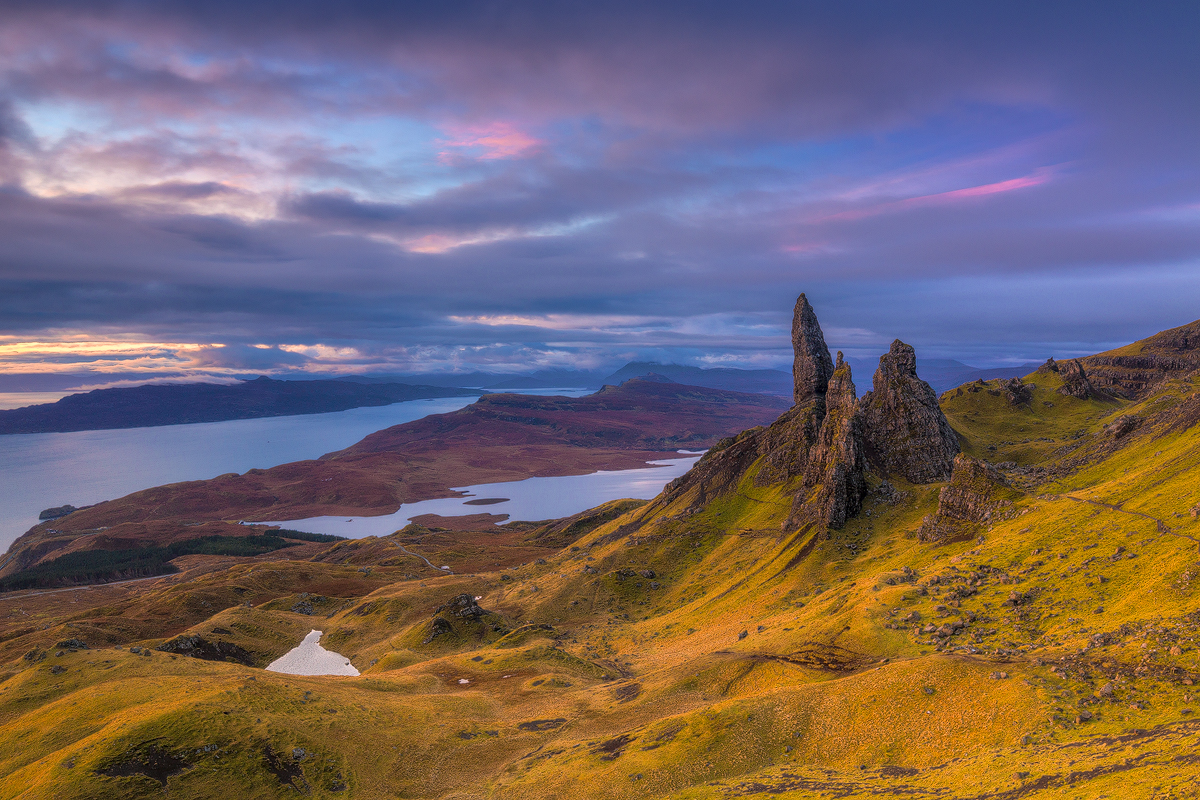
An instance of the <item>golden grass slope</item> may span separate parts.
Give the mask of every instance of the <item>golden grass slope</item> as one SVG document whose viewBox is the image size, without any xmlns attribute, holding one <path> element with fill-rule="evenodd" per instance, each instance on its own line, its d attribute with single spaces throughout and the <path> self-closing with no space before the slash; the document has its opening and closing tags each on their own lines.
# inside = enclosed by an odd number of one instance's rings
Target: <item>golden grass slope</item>
<svg viewBox="0 0 1200 800">
<path fill-rule="evenodd" d="M 900 496 L 873 488 L 862 513 L 839 531 L 780 532 L 794 486 L 755 487 L 751 470 L 736 490 L 689 514 L 690 497 L 598 516 L 558 553 L 505 570 L 445 576 L 354 563 L 255 564 L 259 585 L 241 564 L 112 608 L 111 615 L 178 618 L 184 630 L 211 638 L 218 627 L 260 662 L 315 627 L 364 673 L 359 678 L 303 678 L 156 651 L 166 634 L 143 638 L 101 608 L 82 630 L 48 614 L 48 628 L 9 639 L 0 706 L 0 797 L 203 797 L 524 798 L 929 797 L 981 798 L 1194 797 L 1200 769 L 1200 629 L 1200 479 L 1200 402 L 1194 380 L 1179 377 L 1138 403 L 1067 398 L 1040 374 L 1031 404 L 1017 407 L 986 389 L 943 398 L 945 411 L 971 453 L 1001 464 L 1020 495 L 973 540 L 936 547 L 915 538 L 922 519 L 936 508 L 939 487 L 893 483 Z M 433 638 L 435 610 L 465 593 L 489 613 L 477 620 L 447 617 L 450 630 Z M 53 645 L 79 631 L 92 649 L 72 651 Z M 320 598 L 309 615 L 294 611 L 301 591 Z M 259 591 L 248 608 L 234 587 Z"/>
</svg>

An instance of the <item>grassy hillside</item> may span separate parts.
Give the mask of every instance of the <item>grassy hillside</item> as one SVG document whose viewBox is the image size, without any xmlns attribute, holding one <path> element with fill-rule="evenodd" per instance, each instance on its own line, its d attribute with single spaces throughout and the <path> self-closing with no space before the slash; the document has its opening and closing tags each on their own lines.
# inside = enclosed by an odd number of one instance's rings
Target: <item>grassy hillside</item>
<svg viewBox="0 0 1200 800">
<path fill-rule="evenodd" d="M 310 562 L 265 560 L 170 579 L 106 607 L 43 606 L 36 621 L 23 621 L 21 596 L 1 599 L 0 797 L 208 797 L 233 791 L 240 797 L 489 798 L 659 798 L 925 796 L 964 798 L 1194 797 L 1200 732 L 1200 480 L 1200 384 L 1176 375 L 1138 401 L 1059 395 L 1053 375 L 1036 374 L 1028 401 L 1013 403 L 996 380 L 948 392 L 941 402 L 966 451 L 997 464 L 1009 485 L 995 513 L 962 541 L 937 546 L 918 537 L 925 517 L 936 513 L 941 486 L 871 479 L 863 512 L 837 531 L 809 527 L 783 534 L 795 485 L 757 485 L 754 465 L 734 489 L 696 508 L 692 496 L 608 508 L 556 525 L 524 529 L 504 540 L 507 547 L 553 542 L 542 556 L 498 571 L 486 565 L 479 536 L 457 550 L 447 532 L 412 530 L 402 539 L 336 544 Z M 260 669 L 315 628 L 363 673 L 359 678 L 285 676 Z M 188 636 L 235 645 L 249 663 L 205 660 L 158 648 Z M 419 550 L 424 539 L 479 571 L 441 576 L 396 546 Z M 476 597 L 481 615 L 456 616 L 451 600 Z"/>
</svg>

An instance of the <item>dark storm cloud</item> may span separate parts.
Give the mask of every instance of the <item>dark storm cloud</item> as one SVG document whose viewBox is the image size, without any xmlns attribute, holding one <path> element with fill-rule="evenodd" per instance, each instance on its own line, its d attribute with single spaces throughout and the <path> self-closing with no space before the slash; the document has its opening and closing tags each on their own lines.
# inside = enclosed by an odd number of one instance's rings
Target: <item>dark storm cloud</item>
<svg viewBox="0 0 1200 800">
<path fill-rule="evenodd" d="M 0 306 L 5 333 L 69 329 L 142 331 L 164 340 L 342 346 L 341 355 L 303 355 L 354 364 L 441 358 L 466 347 L 464 359 L 591 358 L 600 353 L 786 359 L 786 314 L 796 291 L 809 291 L 836 345 L 869 349 L 899 333 L 940 354 L 995 359 L 1083 350 L 1191 320 L 1200 297 L 1200 180 L 1197 9 L 1195 5 L 885 3 L 609 4 L 224 3 L 9 3 L 0 15 L 0 121 Z M 264 365 L 283 350 L 254 348 L 222 354 Z M 298 368 L 293 354 L 276 359 L 279 369 Z"/>
</svg>

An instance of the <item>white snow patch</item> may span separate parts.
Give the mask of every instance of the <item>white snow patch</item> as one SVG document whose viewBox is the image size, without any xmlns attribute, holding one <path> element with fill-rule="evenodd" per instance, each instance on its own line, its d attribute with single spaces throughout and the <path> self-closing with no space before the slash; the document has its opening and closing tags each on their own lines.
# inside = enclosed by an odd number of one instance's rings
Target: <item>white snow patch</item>
<svg viewBox="0 0 1200 800">
<path fill-rule="evenodd" d="M 323 632 L 314 629 L 304 638 L 300 644 L 267 666 L 266 670 L 286 674 L 312 676 L 333 675 L 358 676 L 359 672 L 343 654 L 326 650 L 318 644 Z"/>
</svg>

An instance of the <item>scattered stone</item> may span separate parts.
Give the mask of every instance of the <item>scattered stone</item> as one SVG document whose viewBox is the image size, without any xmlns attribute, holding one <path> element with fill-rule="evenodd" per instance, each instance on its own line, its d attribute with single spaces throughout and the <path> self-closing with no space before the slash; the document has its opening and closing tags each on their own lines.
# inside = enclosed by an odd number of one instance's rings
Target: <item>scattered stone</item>
<svg viewBox="0 0 1200 800">
<path fill-rule="evenodd" d="M 49 668 L 52 675 L 59 675 L 65 673 L 68 669 L 60 665 L 54 665 Z"/>
<path fill-rule="evenodd" d="M 744 630 L 738 634 L 738 640 L 740 641 L 748 637 L 749 633 L 748 634 L 748 630 Z"/>
</svg>

